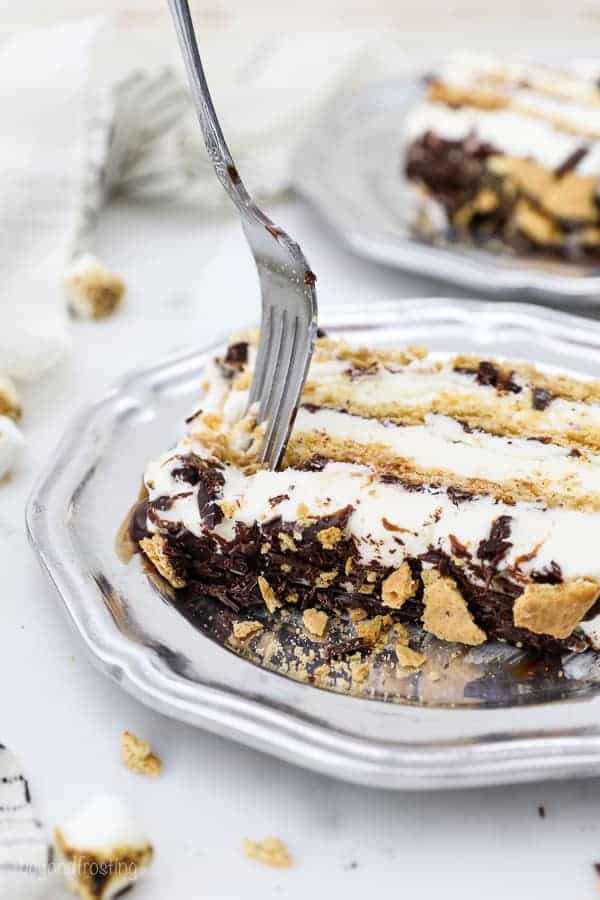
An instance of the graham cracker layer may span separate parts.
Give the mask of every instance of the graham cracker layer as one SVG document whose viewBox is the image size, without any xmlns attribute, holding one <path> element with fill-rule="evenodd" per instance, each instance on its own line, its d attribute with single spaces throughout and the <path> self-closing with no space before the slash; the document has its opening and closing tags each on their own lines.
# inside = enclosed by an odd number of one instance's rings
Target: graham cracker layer
<svg viewBox="0 0 600 900">
<path fill-rule="evenodd" d="M 489 494 L 509 504 L 540 501 L 549 506 L 559 506 L 579 510 L 600 511 L 600 493 L 579 493 L 564 486 L 558 489 L 549 479 L 493 481 L 480 478 L 463 477 L 442 468 L 426 468 L 419 466 L 414 459 L 398 456 L 384 444 L 361 444 L 355 441 L 338 439 L 319 432 L 292 434 L 282 465 L 298 468 L 306 464 L 317 455 L 334 461 L 360 464 L 374 468 L 383 473 L 396 475 L 407 484 L 415 487 L 433 484 L 450 487 L 473 494 Z"/>
<path fill-rule="evenodd" d="M 579 135 L 583 138 L 600 139 L 600 130 L 590 127 L 577 127 L 567 118 L 556 112 L 551 112 L 545 107 L 525 98 L 516 96 L 496 88 L 489 84 L 484 86 L 459 85 L 450 85 L 441 81 L 435 81 L 430 87 L 428 98 L 430 102 L 443 104 L 453 108 L 470 107 L 488 111 L 506 109 L 547 122 L 557 130 L 572 134 Z"/>
<path fill-rule="evenodd" d="M 476 394 L 442 394 L 425 404 L 418 405 L 395 402 L 368 404 L 357 403 L 352 399 L 351 390 L 347 393 L 327 388 L 318 389 L 308 394 L 307 401 L 325 409 L 342 410 L 365 419 L 381 419 L 400 425 L 412 425 L 423 424 L 428 413 L 445 415 L 464 423 L 471 429 L 480 430 L 499 437 L 516 437 L 547 440 L 559 446 L 600 451 L 600 427 L 587 424 L 573 425 L 564 430 L 558 429 L 543 411 L 534 410 L 529 399 L 519 399 L 517 395 L 504 396 L 501 406 L 485 402 Z"/>
<path fill-rule="evenodd" d="M 502 379 L 507 380 L 512 373 L 518 375 L 532 387 L 549 390 L 554 397 L 585 403 L 600 403 L 600 381 L 596 380 L 585 381 L 564 375 L 544 373 L 531 364 L 521 363 L 505 362 L 494 360 L 493 364 L 495 369 L 499 372 Z M 479 356 L 461 354 L 453 358 L 452 363 L 454 369 L 464 369 L 476 371 L 485 359 Z"/>
</svg>

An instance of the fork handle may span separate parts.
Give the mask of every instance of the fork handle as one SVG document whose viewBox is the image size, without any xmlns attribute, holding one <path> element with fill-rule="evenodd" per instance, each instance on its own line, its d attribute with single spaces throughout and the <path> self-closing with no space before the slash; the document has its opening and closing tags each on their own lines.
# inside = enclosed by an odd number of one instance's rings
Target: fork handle
<svg viewBox="0 0 600 900">
<path fill-rule="evenodd" d="M 169 0 L 169 4 L 188 77 L 192 96 L 203 135 L 208 154 L 220 182 L 240 212 L 249 213 L 260 220 L 264 224 L 269 221 L 255 206 L 239 175 L 219 122 L 210 93 L 200 56 L 188 0 Z"/>
</svg>

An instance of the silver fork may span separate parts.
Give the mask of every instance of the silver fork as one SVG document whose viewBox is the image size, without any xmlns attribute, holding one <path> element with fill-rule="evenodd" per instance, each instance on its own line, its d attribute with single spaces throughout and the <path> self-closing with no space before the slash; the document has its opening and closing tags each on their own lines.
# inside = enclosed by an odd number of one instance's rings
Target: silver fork
<svg viewBox="0 0 600 900">
<path fill-rule="evenodd" d="M 269 219 L 255 203 L 243 184 L 222 132 L 210 94 L 199 53 L 192 18 L 187 0 L 168 0 L 189 79 L 192 94 L 207 150 L 219 180 L 238 210 L 244 231 L 258 271 L 262 300 L 262 317 L 259 343 L 250 394 L 250 405 L 258 402 L 258 421 L 266 426 L 260 455 L 262 461 L 275 469 L 282 458 L 293 424 L 312 355 L 317 329 L 316 277 L 311 270 L 299 245 Z"/>
</svg>

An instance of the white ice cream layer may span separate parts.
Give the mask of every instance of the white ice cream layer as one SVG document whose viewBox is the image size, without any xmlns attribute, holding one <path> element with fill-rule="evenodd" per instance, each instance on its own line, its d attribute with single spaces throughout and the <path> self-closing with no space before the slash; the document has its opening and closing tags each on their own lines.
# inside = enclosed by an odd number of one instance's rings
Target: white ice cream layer
<svg viewBox="0 0 600 900">
<path fill-rule="evenodd" d="M 365 407 L 397 403 L 403 407 L 426 407 L 447 395 L 469 398 L 473 397 L 484 411 L 500 411 L 510 414 L 516 424 L 522 423 L 524 434 L 530 426 L 532 405 L 532 388 L 517 375 L 513 381 L 522 388 L 520 393 L 498 392 L 495 387 L 478 383 L 475 375 L 453 370 L 451 360 L 436 370 L 417 365 L 390 367 L 380 366 L 375 372 L 354 378 L 348 375 L 348 361 L 333 360 L 326 363 L 312 363 L 309 373 L 309 381 L 339 398 L 341 408 L 349 397 L 353 403 Z M 544 411 L 542 421 L 550 429 L 560 432 L 571 432 L 574 427 L 600 427 L 600 405 L 567 400 L 558 397 L 553 399 Z M 227 384 L 219 373 L 213 373 L 209 395 L 202 408 L 208 411 L 222 411 L 226 422 L 233 425 L 244 413 L 248 403 L 248 391 L 231 391 L 227 396 Z"/>
<path fill-rule="evenodd" d="M 322 409 L 315 412 L 300 408 L 295 425 L 295 434 L 315 433 L 366 446 L 372 444 L 382 445 L 397 457 L 410 460 L 423 469 L 442 469 L 453 473 L 460 478 L 478 478 L 500 483 L 522 479 L 530 481 L 545 479 L 557 490 L 564 488 L 583 495 L 592 492 L 600 492 L 600 456 L 589 454 L 589 461 L 570 456 L 570 448 L 514 437 L 495 436 L 484 432 L 466 432 L 456 420 L 445 416 L 428 414 L 424 425 L 400 426 L 374 419 L 367 419 L 334 410 Z"/>
<path fill-rule="evenodd" d="M 432 546 L 451 553 L 450 533 L 475 556 L 480 541 L 489 536 L 491 523 L 502 514 L 511 516 L 511 549 L 503 562 L 509 566 L 536 550 L 533 559 L 520 561 L 520 570 L 525 573 L 548 566 L 553 561 L 560 565 L 565 578 L 580 576 L 600 577 L 600 556 L 597 551 L 597 530 L 600 524 L 600 514 L 559 508 L 547 508 L 535 503 L 520 503 L 514 506 L 497 501 L 492 496 L 479 496 L 458 504 L 442 489 L 409 490 L 400 484 L 379 482 L 371 469 L 360 465 L 330 462 L 321 472 L 288 469 L 278 472 L 260 471 L 249 477 L 233 466 L 225 466 L 222 499 L 238 506 L 233 518 L 225 518 L 213 531 L 227 540 L 233 539 L 236 521 L 244 524 L 263 523 L 279 515 L 286 522 L 297 522 L 299 504 L 308 509 L 307 515 L 322 517 L 349 505 L 353 507 L 348 524 L 348 533 L 354 537 L 360 557 L 365 563 L 376 561 L 385 566 L 398 566 L 405 556 L 420 556 Z M 178 522 L 198 537 L 205 531 L 199 511 L 197 490 L 174 479 L 170 472 L 181 463 L 169 454 L 148 466 L 146 477 L 150 498 L 189 493 L 176 498 L 170 510 L 160 513 L 161 519 Z M 273 507 L 270 498 L 286 494 L 290 497 Z M 186 447 L 201 455 L 205 452 L 199 444 Z"/>
</svg>

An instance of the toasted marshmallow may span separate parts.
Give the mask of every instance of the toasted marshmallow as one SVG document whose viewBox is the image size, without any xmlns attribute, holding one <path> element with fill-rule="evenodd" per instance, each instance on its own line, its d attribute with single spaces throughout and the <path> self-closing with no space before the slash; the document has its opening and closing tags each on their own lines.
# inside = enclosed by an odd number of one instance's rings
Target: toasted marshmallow
<svg viewBox="0 0 600 900">
<path fill-rule="evenodd" d="M 19 396 L 15 385 L 11 378 L 0 376 L 0 415 L 9 417 L 15 420 L 19 419 L 21 415 L 21 408 Z"/>
<path fill-rule="evenodd" d="M 0 479 L 4 477 L 14 465 L 22 452 L 25 444 L 25 441 L 22 433 L 12 420 L 5 415 L 0 415 Z"/>
<path fill-rule="evenodd" d="M 124 802 L 118 797 L 108 795 L 95 798 L 80 811 L 54 830 L 58 851 L 67 865 L 71 889 L 83 900 L 110 900 L 129 888 L 150 865 L 153 855 L 153 847 Z"/>
<path fill-rule="evenodd" d="M 89 319 L 99 319 L 111 315 L 120 305 L 126 290 L 124 281 L 107 269 L 93 254 L 86 253 L 79 256 L 71 263 L 65 275 L 65 293 L 70 311 L 77 317 Z"/>
</svg>

